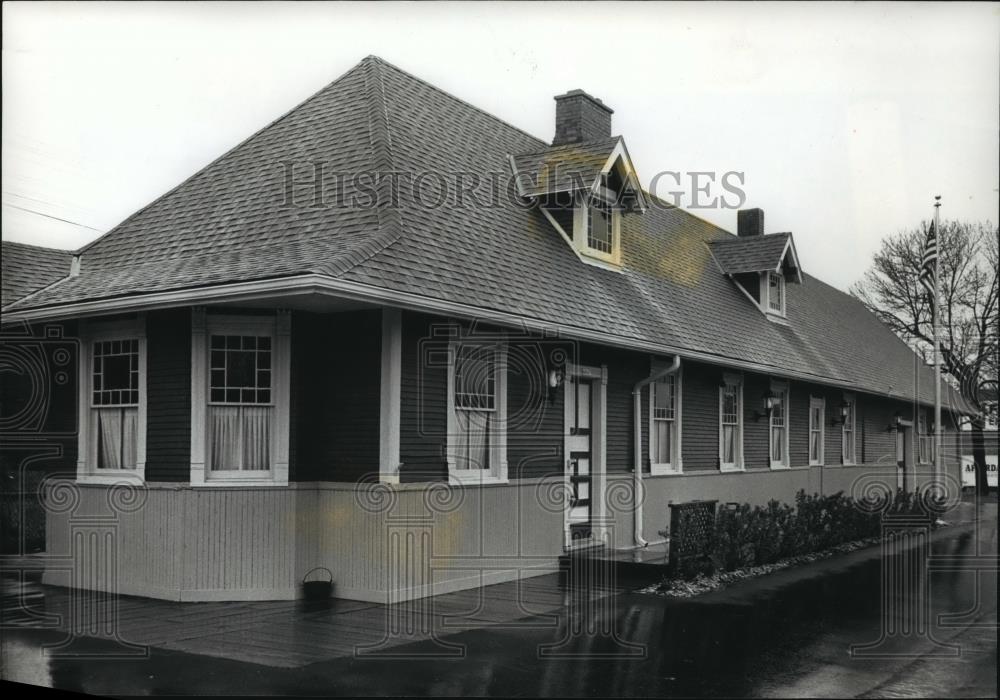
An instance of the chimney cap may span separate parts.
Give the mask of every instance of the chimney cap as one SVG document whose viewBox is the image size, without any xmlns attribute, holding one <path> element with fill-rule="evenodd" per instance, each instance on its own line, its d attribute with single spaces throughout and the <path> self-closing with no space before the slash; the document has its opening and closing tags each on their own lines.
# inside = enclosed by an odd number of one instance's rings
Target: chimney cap
<svg viewBox="0 0 1000 700">
<path fill-rule="evenodd" d="M 614 110 L 605 104 L 600 99 L 589 94 L 581 89 L 572 89 L 563 94 L 555 96 L 553 99 L 558 101 L 575 97 L 581 97 L 585 98 L 606 111 L 610 114 L 614 114 Z"/>
</svg>

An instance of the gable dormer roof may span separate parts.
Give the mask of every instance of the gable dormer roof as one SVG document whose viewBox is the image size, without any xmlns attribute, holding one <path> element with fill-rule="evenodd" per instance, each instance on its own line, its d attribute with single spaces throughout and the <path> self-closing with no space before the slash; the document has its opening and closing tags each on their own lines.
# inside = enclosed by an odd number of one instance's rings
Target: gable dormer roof
<svg viewBox="0 0 1000 700">
<path fill-rule="evenodd" d="M 767 272 L 780 272 L 783 267 L 788 269 L 798 282 L 802 281 L 801 271 L 794 245 L 792 234 L 787 232 L 764 235 L 744 236 L 726 238 L 713 241 L 709 244 L 712 254 L 726 275 Z"/>
<path fill-rule="evenodd" d="M 547 148 L 514 155 L 510 158 L 519 195 L 534 198 L 571 192 L 588 191 L 597 194 L 602 184 L 602 177 L 615 170 L 621 178 L 624 190 L 621 194 L 641 210 L 646 209 L 647 203 L 623 139 L 619 135 L 607 139 L 556 145 Z"/>
</svg>

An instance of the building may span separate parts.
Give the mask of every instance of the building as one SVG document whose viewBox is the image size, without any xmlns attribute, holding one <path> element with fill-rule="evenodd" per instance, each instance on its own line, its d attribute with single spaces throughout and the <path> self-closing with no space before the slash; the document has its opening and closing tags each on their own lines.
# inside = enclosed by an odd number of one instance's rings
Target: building
<svg viewBox="0 0 1000 700">
<path fill-rule="evenodd" d="M 178 600 L 290 599 L 305 573 L 320 565 L 333 571 L 336 596 L 369 600 L 411 598 L 551 571 L 564 551 L 586 546 L 637 547 L 658 539 L 671 502 L 793 500 L 795 493 L 917 488 L 928 479 L 933 388 L 928 368 L 860 303 L 802 270 L 791 233 L 765 233 L 763 211 L 742 210 L 736 236 L 642 191 L 623 138 L 612 135 L 612 109 L 579 90 L 556 97 L 555 140 L 544 142 L 376 58 L 371 57 L 74 255 L 71 274 L 4 307 L 4 322 L 30 324 L 38 337 L 78 338 L 77 444 L 64 456 L 65 479 L 49 483 L 48 582 Z M 957 480 L 960 455 L 953 449 L 946 470 Z M 951 396 L 947 430 L 963 406 Z"/>
</svg>

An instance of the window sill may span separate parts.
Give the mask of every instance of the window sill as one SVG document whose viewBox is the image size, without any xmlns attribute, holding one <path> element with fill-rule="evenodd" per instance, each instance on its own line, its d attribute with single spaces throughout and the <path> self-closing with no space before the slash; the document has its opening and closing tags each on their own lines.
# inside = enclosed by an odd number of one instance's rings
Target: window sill
<svg viewBox="0 0 1000 700">
<path fill-rule="evenodd" d="M 650 468 L 649 476 L 674 476 L 683 474 L 683 470 L 680 466 L 676 467 L 672 467 L 671 465 L 662 465 L 652 464 Z"/>
<path fill-rule="evenodd" d="M 119 485 L 123 484 L 138 485 L 143 485 L 145 482 L 143 473 L 136 470 L 108 470 L 101 473 L 93 473 L 79 474 L 76 479 L 77 483 L 83 484 L 106 485 Z"/>
<path fill-rule="evenodd" d="M 790 465 L 782 463 L 770 463 L 770 469 L 776 471 L 788 470 L 792 468 Z"/>
<path fill-rule="evenodd" d="M 746 471 L 745 466 L 740 465 L 738 466 L 720 466 L 719 471 L 723 473 L 738 473 Z"/>
<path fill-rule="evenodd" d="M 449 485 L 474 486 L 508 485 L 509 483 L 507 476 L 501 477 L 484 474 L 464 474 L 454 471 L 450 471 L 448 481 Z"/>
</svg>

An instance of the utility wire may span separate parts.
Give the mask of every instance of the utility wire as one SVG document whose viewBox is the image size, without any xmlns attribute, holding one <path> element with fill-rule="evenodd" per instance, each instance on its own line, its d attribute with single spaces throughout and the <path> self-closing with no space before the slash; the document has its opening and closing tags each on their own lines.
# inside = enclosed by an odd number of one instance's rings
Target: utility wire
<svg viewBox="0 0 1000 700">
<path fill-rule="evenodd" d="M 99 233 L 103 233 L 103 230 L 58 217 L 13 204 L 9 203 L 3 203 L 3 205 L 48 218 L 73 225 L 81 227 L 95 231 Z"/>
</svg>

